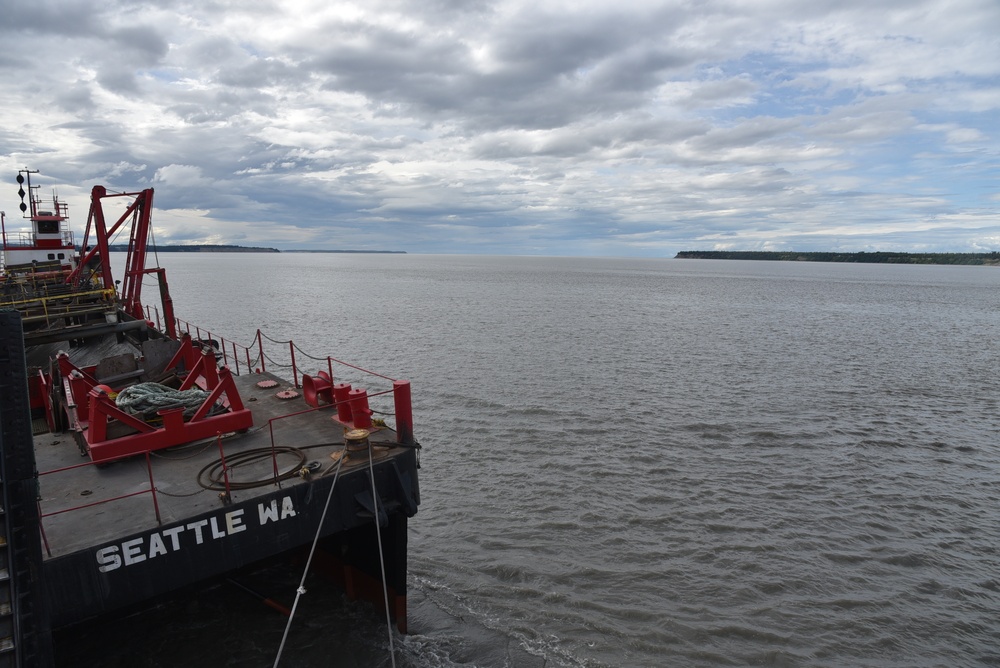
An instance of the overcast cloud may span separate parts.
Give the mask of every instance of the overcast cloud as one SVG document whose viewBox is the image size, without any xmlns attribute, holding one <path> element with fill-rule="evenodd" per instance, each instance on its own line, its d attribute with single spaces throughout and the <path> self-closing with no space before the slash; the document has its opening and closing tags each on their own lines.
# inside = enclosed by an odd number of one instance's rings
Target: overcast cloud
<svg viewBox="0 0 1000 668">
<path fill-rule="evenodd" d="M 156 189 L 156 239 L 161 243 L 231 243 L 285 248 L 388 249 L 408 252 L 668 256 L 686 249 L 917 250 L 974 252 L 1000 250 L 1000 3 L 995 0 L 773 0 L 642 1 L 366 0 L 362 3 L 254 0 L 156 1 L 1 0 L 0 163 L 8 230 L 20 224 L 14 178 L 19 167 L 41 170 L 33 181 L 69 200 L 76 229 L 85 225 L 89 188 L 97 183 L 119 190 Z"/>
</svg>

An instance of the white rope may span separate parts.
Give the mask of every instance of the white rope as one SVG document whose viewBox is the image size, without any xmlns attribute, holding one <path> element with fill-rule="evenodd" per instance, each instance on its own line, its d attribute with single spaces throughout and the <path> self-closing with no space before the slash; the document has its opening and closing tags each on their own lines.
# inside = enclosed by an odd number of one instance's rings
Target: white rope
<svg viewBox="0 0 1000 668">
<path fill-rule="evenodd" d="M 196 388 L 192 388 L 188 390 L 176 390 L 161 384 L 152 382 L 148 382 L 129 386 L 120 391 L 115 400 L 116 406 L 129 413 L 135 415 L 143 413 L 149 413 L 168 408 L 184 408 L 186 413 L 194 413 L 204 402 L 210 396 L 209 392 Z"/>
<path fill-rule="evenodd" d="M 303 573 L 293 604 L 274 663 L 272 668 L 278 668 L 294 616 L 301 596 L 307 592 L 304 586 L 323 525 L 341 469 L 341 465 L 346 458 L 347 447 L 345 442 L 344 448 L 338 461 L 333 481 L 322 513 Z"/>
<path fill-rule="evenodd" d="M 304 586 L 328 509 L 331 502 L 333 493 L 346 453 L 347 447 L 345 442 L 345 446 L 338 461 L 333 483 L 327 498 L 302 576 L 274 663 L 272 668 L 278 668 L 297 607 L 301 596 L 307 592 Z M 386 615 L 389 650 L 392 668 L 396 667 L 387 582 L 379 522 L 379 495 L 375 484 L 372 446 L 369 445 L 369 472 L 372 486 L 374 517 L 378 547 Z"/>
<path fill-rule="evenodd" d="M 379 495 L 375 484 L 373 458 L 372 452 L 373 446 L 369 444 L 368 448 L 369 460 L 369 470 L 372 487 L 374 513 L 374 517 L 378 547 L 385 606 L 389 649 L 392 668 L 396 666 L 395 659 L 387 581 L 385 570 L 385 564 L 380 534 L 379 517 Z"/>
</svg>

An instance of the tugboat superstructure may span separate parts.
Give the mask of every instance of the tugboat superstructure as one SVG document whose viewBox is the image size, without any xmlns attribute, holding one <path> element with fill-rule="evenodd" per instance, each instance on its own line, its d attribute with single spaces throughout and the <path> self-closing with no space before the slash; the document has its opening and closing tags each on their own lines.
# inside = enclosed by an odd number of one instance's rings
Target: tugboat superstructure
<svg viewBox="0 0 1000 668">
<path fill-rule="evenodd" d="M 20 208 L 24 217 L 30 221 L 30 229 L 22 230 L 9 234 L 6 228 L 6 216 L 2 220 L 3 270 L 12 271 L 21 266 L 58 265 L 60 270 L 73 270 L 76 265 L 76 252 L 73 235 L 68 222 L 68 205 L 53 192 L 51 199 L 43 200 L 38 193 L 39 186 L 31 186 L 31 175 L 38 171 L 25 169 L 18 172 L 17 180 L 19 187 L 18 193 L 21 198 Z"/>
</svg>

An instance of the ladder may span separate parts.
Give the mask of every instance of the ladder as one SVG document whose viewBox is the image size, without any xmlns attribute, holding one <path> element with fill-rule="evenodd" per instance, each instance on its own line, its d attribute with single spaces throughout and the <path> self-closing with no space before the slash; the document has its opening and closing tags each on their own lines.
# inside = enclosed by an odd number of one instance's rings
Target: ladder
<svg viewBox="0 0 1000 668">
<path fill-rule="evenodd" d="M 42 557 L 37 499 L 38 485 L 34 454 L 21 315 L 15 310 L 0 310 L 0 443 L 0 668 L 51 668 L 53 664 L 51 635 L 40 576 L 42 568 Z"/>
</svg>

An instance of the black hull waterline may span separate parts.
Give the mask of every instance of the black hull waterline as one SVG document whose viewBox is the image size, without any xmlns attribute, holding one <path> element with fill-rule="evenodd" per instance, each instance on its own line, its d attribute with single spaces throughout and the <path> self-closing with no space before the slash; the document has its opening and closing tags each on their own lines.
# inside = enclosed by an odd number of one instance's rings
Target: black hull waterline
<svg viewBox="0 0 1000 668">
<path fill-rule="evenodd" d="M 220 507 L 215 511 L 196 515 L 45 561 L 42 570 L 46 606 L 51 612 L 51 625 L 57 628 L 99 617 L 278 556 L 309 547 L 318 532 L 324 538 L 374 526 L 370 471 L 364 467 L 338 477 L 322 527 L 317 529 L 334 481 L 332 474 L 305 484 L 287 487 L 249 500 Z M 416 512 L 416 452 L 412 451 L 374 465 L 375 482 L 380 500 L 379 521 L 390 598 L 406 596 L 406 520 Z M 348 563 L 371 577 L 381 578 L 378 563 Z"/>
</svg>

